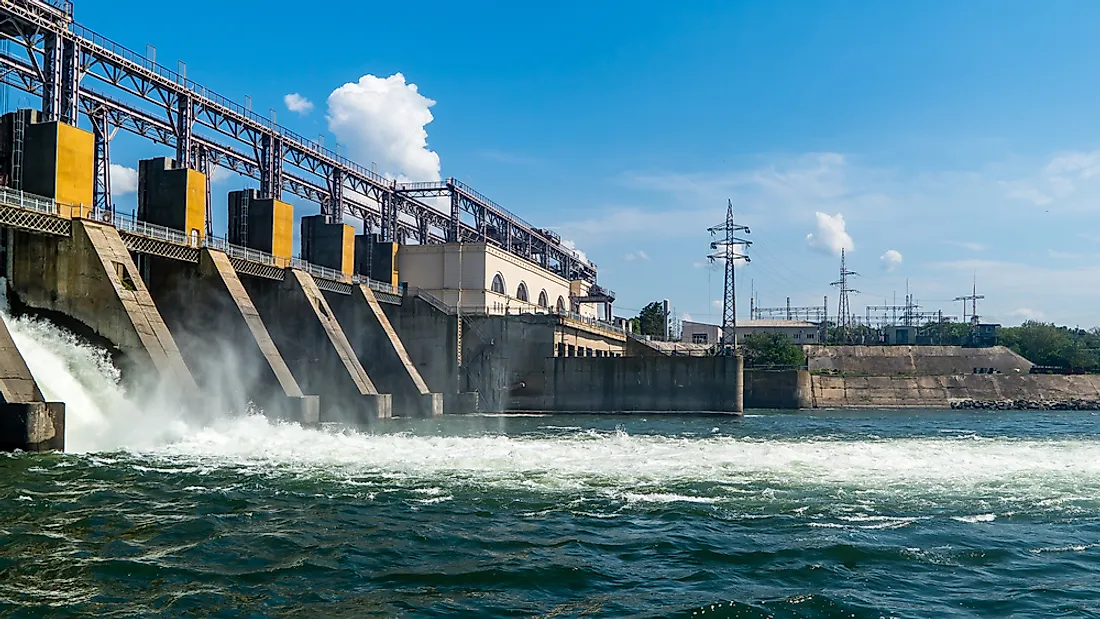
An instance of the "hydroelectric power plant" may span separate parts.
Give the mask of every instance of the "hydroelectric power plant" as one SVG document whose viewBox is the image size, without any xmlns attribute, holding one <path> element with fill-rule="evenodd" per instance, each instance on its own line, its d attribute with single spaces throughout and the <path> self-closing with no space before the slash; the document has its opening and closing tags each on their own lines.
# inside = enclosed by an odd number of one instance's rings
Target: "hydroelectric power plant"
<svg viewBox="0 0 1100 619">
<path fill-rule="evenodd" d="M 841 248 L 841 298 L 797 322 L 791 303 L 751 322 L 685 323 L 679 338 L 656 341 L 634 335 L 615 315 L 611 279 L 553 231 L 526 222 L 460 181 L 394 182 L 202 86 L 80 25 L 66 0 L 2 0 L 0 9 L 0 82 L 25 93 L 0 119 L 0 617 L 479 617 L 813 618 L 1098 616 L 1100 612 L 1100 416 L 1100 374 L 1052 374 L 1053 366 L 997 345 L 995 326 L 974 320 L 964 339 L 947 339 L 943 314 L 925 323 L 908 293 L 901 324 L 850 321 L 848 270 Z M 796 18 L 780 3 L 665 3 L 659 9 L 622 3 L 460 3 L 292 5 L 278 2 L 158 5 L 99 0 L 103 21 L 131 38 L 156 27 L 177 30 L 237 75 L 254 54 L 249 84 L 316 67 L 342 75 L 380 50 L 413 50 L 428 69 L 419 83 L 453 80 L 490 123 L 513 109 L 494 101 L 492 89 L 508 83 L 507 64 L 527 82 L 553 72 L 562 79 L 537 84 L 540 128 L 577 119 L 549 109 L 559 89 L 594 109 L 614 110 L 611 89 L 639 109 L 601 119 L 654 162 L 683 157 L 660 133 L 702 153 L 709 142 L 747 148 L 719 125 L 755 125 L 771 147 L 845 146 L 834 136 L 864 134 L 889 151 L 887 124 L 976 114 L 1025 127 L 1044 103 L 1030 95 L 1088 83 L 1070 78 L 1097 53 L 1085 2 L 1068 12 L 1044 7 L 907 4 L 898 18 L 849 3 L 803 3 Z M 771 365 L 727 354 L 739 331 L 801 349 L 804 361 Z M 724 242 L 711 237 L 732 289 L 734 233 L 766 243 L 767 225 L 735 223 L 728 205 Z M 111 164 L 134 169 L 135 209 L 114 209 Z M 929 215 L 899 217 L 892 238 L 935 245 L 918 233 Z M 247 177 L 252 188 L 213 192 L 210 179 L 219 168 Z M 1020 46 L 1000 28 L 1021 16 L 1037 45 Z M 706 94 L 717 76 L 735 74 L 738 100 Z M 1056 107 L 1078 135 L 1090 112 Z M 773 219 L 799 237 L 796 214 L 784 206 Z M 601 155 L 599 141 L 579 134 L 571 146 Z M 651 102 L 671 126 L 639 122 Z M 922 156 L 937 134 L 914 123 Z M 121 158 L 126 138 L 144 144 L 140 157 Z M 813 173 L 814 195 L 834 192 L 834 183 Z M 993 113 L 974 94 L 979 90 L 1006 102 Z M 911 107 L 882 105 L 895 85 Z M 530 56 L 530 42 L 569 69 Z M 490 89 L 471 88 L 470 60 Z M 990 235 L 1015 226 L 1007 210 Z M 650 80 L 652 102 L 631 85 Z M 1058 100 L 1089 101 L 1086 90 Z M 788 102 L 809 103 L 803 117 Z M 723 312 L 739 307 L 727 292 Z"/>
<path fill-rule="evenodd" d="M 550 230 L 536 228 L 458 180 L 422 183 L 389 180 L 74 22 L 68 0 L 24 0 L 0 6 L 0 33 L 9 41 L 0 57 L 3 83 L 40 98 L 41 108 L 14 111 L 0 118 L 0 207 L 6 284 L 13 311 L 43 317 L 110 351 L 129 388 L 201 409 L 257 407 L 271 417 L 309 424 L 332 421 L 363 425 L 392 417 L 431 417 L 449 413 L 522 409 L 603 412 L 648 410 L 739 413 L 742 409 L 742 361 L 736 358 L 681 359 L 648 356 L 629 359 L 628 333 L 611 322 L 614 293 L 597 283 L 597 268 Z M 64 402 L 47 401 L 7 330 L 0 328 L 3 449 L 61 449 L 65 443 Z M 111 136 L 121 129 L 172 149 L 174 155 L 139 162 L 136 213 L 115 212 L 111 191 Z M 229 229 L 220 237 L 213 228 L 211 177 L 215 165 L 259 181 L 259 187 L 227 195 Z M 317 205 L 320 213 L 296 218 L 288 194 Z M 295 223 L 301 230 L 300 256 L 292 253 Z M 344 222 L 361 221 L 361 232 Z"/>
</svg>

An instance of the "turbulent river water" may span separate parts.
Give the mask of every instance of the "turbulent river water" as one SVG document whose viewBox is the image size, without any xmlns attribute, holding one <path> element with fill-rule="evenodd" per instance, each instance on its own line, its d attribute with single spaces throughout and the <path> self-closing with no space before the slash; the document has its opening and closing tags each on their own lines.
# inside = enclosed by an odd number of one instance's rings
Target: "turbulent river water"
<svg viewBox="0 0 1100 619">
<path fill-rule="evenodd" d="M 366 432 L 340 428 L 307 429 L 247 415 L 188 421 L 167 405 L 138 407 L 128 401 L 105 355 L 42 323 L 8 320 L 19 347 L 49 396 L 69 403 L 68 454 L 0 456 L 0 616 L 447 617 L 1001 617 L 1100 616 L 1100 417 L 1087 413 L 886 412 L 750 413 L 742 420 L 694 417 L 480 416 L 393 422 Z"/>
</svg>

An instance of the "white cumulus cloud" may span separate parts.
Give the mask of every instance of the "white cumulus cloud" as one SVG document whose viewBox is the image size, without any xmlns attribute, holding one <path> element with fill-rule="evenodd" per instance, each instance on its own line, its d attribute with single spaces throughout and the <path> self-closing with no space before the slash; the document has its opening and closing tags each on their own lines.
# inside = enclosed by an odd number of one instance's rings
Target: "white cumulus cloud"
<svg viewBox="0 0 1100 619">
<path fill-rule="evenodd" d="M 887 251 L 879 257 L 884 269 L 891 272 L 897 269 L 903 263 L 903 257 L 901 253 L 892 249 Z"/>
<path fill-rule="evenodd" d="M 854 249 L 854 243 L 852 237 L 846 232 L 846 224 L 842 214 L 830 215 L 820 212 L 816 212 L 816 231 L 806 236 L 807 245 L 812 249 L 834 255 L 840 255 L 841 251 Z"/>
<path fill-rule="evenodd" d="M 304 115 L 310 113 L 314 108 L 314 104 L 308 99 L 297 93 L 292 93 L 284 96 L 284 102 L 289 111 Z"/>
<path fill-rule="evenodd" d="M 587 256 L 583 251 L 576 249 L 576 245 L 574 241 L 566 239 L 561 240 L 561 245 L 572 252 L 574 255 L 574 257 L 583 262 L 589 262 Z"/>
<path fill-rule="evenodd" d="M 137 192 L 138 180 L 138 170 L 117 164 L 111 164 L 109 170 L 111 182 L 111 188 L 112 196 L 119 196 Z"/>
<path fill-rule="evenodd" d="M 346 145 L 351 158 L 365 164 L 377 163 L 381 171 L 416 181 L 431 181 L 440 179 L 440 157 L 428 148 L 426 127 L 433 119 L 430 109 L 436 102 L 419 94 L 416 84 L 407 83 L 401 72 L 386 78 L 364 75 L 357 82 L 344 84 L 328 96 L 328 127 L 340 142 Z"/>
<path fill-rule="evenodd" d="M 650 261 L 650 257 L 642 250 L 637 250 L 639 251 L 629 253 L 624 256 L 624 260 L 629 261 L 639 260 L 644 261 Z"/>
</svg>

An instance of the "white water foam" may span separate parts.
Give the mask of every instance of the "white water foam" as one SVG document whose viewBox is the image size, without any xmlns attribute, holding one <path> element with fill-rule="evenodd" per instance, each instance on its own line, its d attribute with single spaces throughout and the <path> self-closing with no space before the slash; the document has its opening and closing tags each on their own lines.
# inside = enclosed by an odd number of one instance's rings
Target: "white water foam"
<svg viewBox="0 0 1100 619">
<path fill-rule="evenodd" d="M 47 400 L 66 403 L 66 450 L 78 453 L 148 447 L 179 439 L 191 431 L 177 412 L 166 406 L 139 406 L 130 399 L 121 384 L 119 371 L 114 367 L 105 351 L 81 342 L 78 338 L 44 320 L 25 318 L 14 319 L 5 313 L 0 315 L 8 327 L 14 341 Z"/>
<path fill-rule="evenodd" d="M 218 422 L 172 444 L 157 447 L 148 454 L 178 466 L 190 463 L 289 474 L 321 475 L 330 480 L 391 486 L 464 487 L 527 492 L 575 493 L 636 503 L 771 504 L 795 513 L 806 490 L 826 498 L 828 514 L 862 509 L 872 513 L 852 516 L 844 525 L 886 529 L 910 525 L 912 518 L 877 520 L 879 508 L 900 502 L 917 511 L 955 504 L 961 522 L 984 523 L 1012 510 L 1069 511 L 1097 503 L 1100 496 L 1100 443 L 1088 440 L 1044 440 L 921 438 L 862 440 L 802 439 L 768 440 L 715 436 L 692 438 L 627 434 L 623 432 L 576 431 L 566 434 L 518 436 L 487 434 L 476 436 L 430 436 L 321 431 L 250 417 Z M 989 507 L 990 512 L 964 511 L 957 501 Z M 809 513 L 823 513 L 820 502 Z"/>
</svg>

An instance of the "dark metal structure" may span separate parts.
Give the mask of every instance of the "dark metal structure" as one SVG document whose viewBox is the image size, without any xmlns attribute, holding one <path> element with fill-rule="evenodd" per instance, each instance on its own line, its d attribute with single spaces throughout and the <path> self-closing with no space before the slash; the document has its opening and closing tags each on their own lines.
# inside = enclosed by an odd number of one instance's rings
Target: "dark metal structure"
<svg viewBox="0 0 1100 619">
<path fill-rule="evenodd" d="M 738 344 L 736 314 L 736 283 L 735 270 L 737 261 L 750 262 L 750 258 L 741 251 L 752 245 L 751 241 L 739 238 L 735 235 L 742 232 L 747 234 L 752 233 L 748 227 L 735 224 L 731 200 L 728 200 L 726 223 L 707 229 L 713 237 L 723 232 L 724 238 L 711 243 L 711 248 L 714 252 L 708 257 L 712 262 L 723 261 L 725 268 L 725 279 L 721 350 L 722 354 L 730 354 L 736 351 Z"/>
<path fill-rule="evenodd" d="M 839 288 L 839 301 L 837 319 L 837 326 L 843 339 L 847 338 L 849 330 L 853 323 L 850 307 L 849 294 L 859 294 L 859 291 L 849 287 L 849 277 L 858 276 L 858 273 L 848 270 L 846 264 L 846 252 L 842 247 L 841 254 L 841 258 L 840 279 L 830 284 Z"/>
<path fill-rule="evenodd" d="M 563 244 L 559 235 L 534 227 L 455 179 L 430 183 L 397 183 L 307 139 L 175 72 L 73 21 L 73 4 L 67 0 L 6 0 L 0 4 L 0 36 L 17 44 L 0 51 L 0 81 L 41 98 L 43 119 L 77 125 L 81 114 L 91 119 L 97 142 L 97 207 L 110 205 L 108 137 L 119 128 L 174 149 L 178 163 L 208 174 L 216 165 L 259 181 L 259 197 L 280 199 L 285 192 L 315 203 L 330 221 L 340 221 L 345 214 L 363 221 L 365 231 L 380 230 L 382 241 L 403 243 L 486 242 L 568 278 L 596 282 L 596 267 Z M 437 209 L 424 198 L 450 198 L 449 210 Z"/>
</svg>

